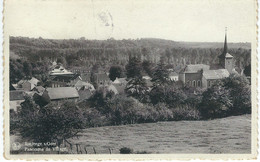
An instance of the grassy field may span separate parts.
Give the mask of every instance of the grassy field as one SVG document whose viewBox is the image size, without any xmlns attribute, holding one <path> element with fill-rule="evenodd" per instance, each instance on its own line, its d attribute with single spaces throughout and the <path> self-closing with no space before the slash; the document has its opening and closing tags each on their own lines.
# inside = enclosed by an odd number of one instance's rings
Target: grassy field
<svg viewBox="0 0 260 162">
<path fill-rule="evenodd" d="M 108 148 L 113 149 L 112 153 L 119 153 L 119 148 L 126 147 L 132 148 L 135 152 L 140 151 L 145 151 L 149 153 L 250 153 L 251 147 L 251 115 L 244 115 L 242 116 L 238 116 L 212 120 L 206 121 L 186 121 L 164 122 L 141 124 L 118 126 L 114 126 L 94 128 L 87 129 L 80 133 L 78 138 L 69 139 L 72 143 L 86 146 L 88 153 L 94 153 L 93 148 L 94 147 L 97 153 L 109 153 Z"/>
<path fill-rule="evenodd" d="M 79 144 L 84 154 L 86 149 L 88 154 L 93 154 L 95 149 L 97 154 L 106 153 L 104 154 L 113 153 L 119 153 L 119 149 L 123 147 L 128 147 L 133 149 L 134 153 L 146 151 L 148 153 L 250 153 L 251 147 L 251 115 L 244 115 L 240 116 L 236 116 L 206 121 L 182 121 L 164 122 L 140 124 L 117 126 L 112 126 L 86 129 L 79 133 L 78 136 L 68 140 L 74 144 L 71 153 L 77 153 L 76 144 Z M 22 145 L 23 141 L 17 136 L 11 136 L 11 143 L 16 142 L 20 142 Z M 29 153 L 23 151 L 19 153 Z M 53 154 L 58 152 L 49 152 Z M 37 152 L 41 154 L 45 152 Z"/>
</svg>

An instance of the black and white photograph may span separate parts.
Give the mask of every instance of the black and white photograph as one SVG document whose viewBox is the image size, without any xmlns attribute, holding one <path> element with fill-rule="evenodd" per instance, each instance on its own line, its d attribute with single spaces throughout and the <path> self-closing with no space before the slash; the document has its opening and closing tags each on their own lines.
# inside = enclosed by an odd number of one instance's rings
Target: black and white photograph
<svg viewBox="0 0 260 162">
<path fill-rule="evenodd" d="M 170 159 L 187 157 L 192 158 L 224 159 L 229 158 L 249 159 L 256 157 L 257 141 L 256 70 L 256 2 L 252 0 L 151 0 L 128 0 L 124 1 L 114 0 L 24 0 L 7 0 L 4 7 L 4 45 L 5 123 L 5 155 L 11 159 L 45 159 L 52 158 L 63 159 L 68 155 L 75 159 L 82 157 L 95 159 L 96 156 L 107 158 L 122 159 L 140 157 L 144 159 L 158 156 L 159 159 L 164 159 L 169 155 Z"/>
</svg>

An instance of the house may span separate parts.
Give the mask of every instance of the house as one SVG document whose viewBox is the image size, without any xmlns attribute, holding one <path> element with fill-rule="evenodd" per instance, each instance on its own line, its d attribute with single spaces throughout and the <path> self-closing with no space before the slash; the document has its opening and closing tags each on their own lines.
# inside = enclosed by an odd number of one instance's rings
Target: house
<svg viewBox="0 0 260 162">
<path fill-rule="evenodd" d="M 24 97 L 25 95 L 24 91 L 20 90 L 13 90 L 15 91 L 10 91 L 9 94 L 10 100 L 9 98 L 10 110 L 11 111 L 17 112 L 18 109 L 22 107 L 21 106 L 20 104 L 25 101 Z"/>
<path fill-rule="evenodd" d="M 100 85 L 106 85 L 110 84 L 111 80 L 110 82 L 110 79 L 106 73 L 95 73 L 94 76 L 94 78 L 98 84 L 98 85 L 102 86 Z"/>
<path fill-rule="evenodd" d="M 71 66 L 70 71 L 76 74 L 80 74 L 80 75 L 84 73 L 89 73 L 90 72 L 89 68 L 83 67 L 72 67 Z"/>
<path fill-rule="evenodd" d="M 83 86 L 85 90 L 86 89 L 87 89 L 91 91 L 91 92 L 95 90 L 94 86 L 92 84 L 85 82 L 81 80 L 79 80 L 72 86 L 74 87 L 78 90 L 82 88 Z"/>
<path fill-rule="evenodd" d="M 79 97 L 79 101 L 86 100 L 84 99 L 89 99 L 94 93 L 94 91 L 91 91 L 91 90 L 84 87 L 81 87 L 78 91 Z"/>
<path fill-rule="evenodd" d="M 108 92 L 113 92 L 115 94 L 119 94 L 119 93 L 117 89 L 114 85 L 110 84 L 112 85 L 103 85 L 99 87 L 99 89 L 103 89 L 107 91 Z"/>
<path fill-rule="evenodd" d="M 224 49 L 222 53 L 219 57 L 219 64 L 213 68 L 208 65 L 200 64 L 188 65 L 180 72 L 179 76 L 179 80 L 181 80 L 182 81 L 184 85 L 189 85 L 187 86 L 194 87 L 207 88 L 211 86 L 212 86 L 212 84 L 218 80 L 228 77 L 230 74 L 234 73 L 238 74 L 234 68 L 234 63 L 233 56 L 226 51 L 228 51 L 227 42 L 227 36 L 225 35 Z"/>
<path fill-rule="evenodd" d="M 91 73 L 87 73 L 89 72 L 85 73 L 81 73 L 80 75 L 82 79 L 82 81 L 89 82 L 91 82 Z"/>
<path fill-rule="evenodd" d="M 17 87 L 26 91 L 31 91 L 36 85 L 37 87 L 37 85 L 39 81 L 39 80 L 33 77 L 31 78 L 33 79 L 27 80 L 21 80 L 17 83 Z"/>
<path fill-rule="evenodd" d="M 112 83 L 112 84 L 116 89 L 119 94 L 123 94 L 126 92 L 124 91 L 127 83 L 126 78 L 116 78 Z"/>
<path fill-rule="evenodd" d="M 53 87 L 51 88 L 62 87 L 70 86 L 72 85 L 79 80 L 81 80 L 81 78 L 78 74 L 74 74 L 72 75 L 63 75 L 51 76 L 49 81 L 47 85 L 47 87 Z"/>
<path fill-rule="evenodd" d="M 45 88 L 41 86 L 37 86 L 33 88 L 32 91 L 33 91 L 41 96 L 45 90 Z"/>
<path fill-rule="evenodd" d="M 51 76 L 64 75 L 71 75 L 75 74 L 65 69 L 62 65 L 59 64 L 53 67 L 55 68 L 52 68 L 52 71 L 50 73 Z"/>
<path fill-rule="evenodd" d="M 79 95 L 77 90 L 73 87 L 60 87 L 56 88 L 47 88 L 43 93 L 42 97 L 44 101 L 46 101 L 50 102 L 50 101 L 59 103 L 59 101 L 66 100 L 77 101 L 79 99 Z"/>
<path fill-rule="evenodd" d="M 179 80 L 179 76 L 178 73 L 172 71 L 172 72 L 169 73 L 169 77 L 171 81 L 178 81 Z"/>
</svg>

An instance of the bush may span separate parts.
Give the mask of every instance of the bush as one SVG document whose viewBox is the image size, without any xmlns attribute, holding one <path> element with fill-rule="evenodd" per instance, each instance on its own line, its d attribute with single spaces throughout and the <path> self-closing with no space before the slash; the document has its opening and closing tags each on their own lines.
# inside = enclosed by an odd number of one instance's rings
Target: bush
<svg viewBox="0 0 260 162">
<path fill-rule="evenodd" d="M 26 98 L 24 102 L 21 105 L 21 110 L 18 114 L 20 119 L 20 126 L 19 131 L 23 137 L 28 138 L 36 142 L 57 142 L 58 145 L 61 140 L 65 140 L 74 136 L 85 126 L 85 119 L 83 118 L 82 111 L 76 106 L 74 102 L 65 101 L 60 107 L 56 105 L 49 104 L 48 106 L 38 109 L 37 105 L 33 102 L 31 98 Z"/>
<path fill-rule="evenodd" d="M 127 147 L 122 147 L 124 148 L 120 148 L 119 152 L 120 150 L 120 154 L 132 154 L 133 152 L 133 150 Z"/>
<path fill-rule="evenodd" d="M 88 108 L 84 110 L 83 115 L 86 120 L 86 123 L 87 127 L 97 127 L 110 125 L 112 124 L 111 122 L 111 118 L 110 118 L 106 115 L 104 115 L 97 110 L 98 109 L 92 108 Z"/>
<path fill-rule="evenodd" d="M 173 119 L 174 120 L 199 120 L 201 118 L 199 110 L 198 110 L 194 107 L 190 105 L 186 104 L 185 105 L 181 105 L 177 107 L 172 109 Z"/>
<path fill-rule="evenodd" d="M 222 81 L 223 86 L 230 91 L 230 93 L 233 105 L 230 109 L 230 114 L 235 115 L 247 114 L 251 113 L 251 91 L 249 82 L 247 78 L 243 76 L 233 74 L 230 77 L 226 78 Z"/>
</svg>

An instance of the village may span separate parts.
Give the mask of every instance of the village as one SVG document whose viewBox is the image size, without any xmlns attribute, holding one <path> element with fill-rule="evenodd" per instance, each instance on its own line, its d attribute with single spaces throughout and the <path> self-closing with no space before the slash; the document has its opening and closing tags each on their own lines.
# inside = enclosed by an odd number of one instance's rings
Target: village
<svg viewBox="0 0 260 162">
<path fill-rule="evenodd" d="M 127 85 L 128 81 L 126 77 L 118 78 L 112 81 L 109 77 L 109 72 L 97 72 L 92 75 L 90 70 L 82 68 L 76 67 L 67 70 L 61 63 L 54 61 L 51 64 L 49 74 L 50 81 L 44 84 L 45 87 L 39 85 L 39 80 L 34 77 L 28 80 L 21 80 L 16 84 L 10 84 L 10 111 L 16 112 L 20 108 L 20 104 L 24 101 L 24 96 L 27 95 L 36 100 L 40 100 L 45 105 L 51 102 L 59 105 L 59 101 L 66 100 L 72 100 L 78 102 L 88 99 L 92 96 L 97 89 L 95 88 L 103 88 L 114 93 L 116 95 L 125 94 L 125 89 Z M 205 89 L 213 85 L 215 81 L 228 77 L 231 74 L 241 75 L 234 69 L 234 60 L 232 55 L 228 53 L 227 40 L 226 35 L 225 38 L 223 53 L 219 57 L 219 64 L 213 67 L 203 64 L 190 64 L 177 72 L 172 69 L 167 69 L 169 76 L 168 75 L 169 80 L 183 86 L 188 85 L 189 87 Z M 142 78 L 145 82 L 148 90 L 152 89 L 153 84 L 150 76 L 146 75 L 142 76 Z M 91 78 L 92 76 L 98 85 L 94 86 L 91 82 Z"/>
</svg>

